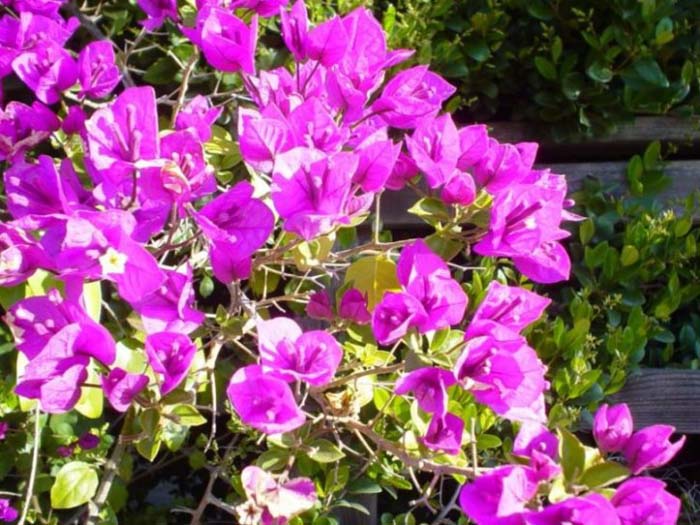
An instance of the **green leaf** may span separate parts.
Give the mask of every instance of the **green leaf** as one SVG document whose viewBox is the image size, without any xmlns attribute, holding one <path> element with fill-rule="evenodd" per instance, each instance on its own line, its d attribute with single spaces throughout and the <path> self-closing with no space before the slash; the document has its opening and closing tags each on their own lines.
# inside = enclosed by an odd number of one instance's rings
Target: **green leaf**
<svg viewBox="0 0 700 525">
<path fill-rule="evenodd" d="M 606 461 L 606 462 L 595 465 L 587 469 L 581 478 L 580 483 L 592 489 L 602 488 L 611 484 L 619 482 L 627 478 L 630 474 L 629 469 L 619 463 L 612 461 Z"/>
<path fill-rule="evenodd" d="M 177 65 L 169 56 L 164 56 L 155 61 L 146 71 L 143 77 L 144 81 L 150 84 L 159 85 L 171 83 L 174 79 L 179 70 Z"/>
<path fill-rule="evenodd" d="M 285 468 L 288 462 L 291 452 L 289 449 L 283 449 L 273 448 L 260 454 L 256 461 L 256 465 L 265 470 L 271 470 L 276 471 Z"/>
<path fill-rule="evenodd" d="M 613 73 L 611 69 L 607 66 L 599 62 L 594 62 L 586 69 L 586 73 L 589 77 L 597 82 L 603 83 L 607 83 L 611 81 L 613 77 Z"/>
<path fill-rule="evenodd" d="M 592 239 L 595 233 L 595 225 L 592 219 L 589 218 L 582 222 L 579 231 L 579 235 L 581 243 L 585 245 Z"/>
<path fill-rule="evenodd" d="M 377 494 L 382 492 L 381 486 L 375 482 L 367 478 L 361 478 L 351 483 L 348 487 L 348 494 Z"/>
<path fill-rule="evenodd" d="M 478 62 L 484 62 L 491 57 L 491 52 L 486 42 L 482 39 L 478 39 L 470 42 L 465 45 L 465 50 L 468 55 L 472 58 Z"/>
<path fill-rule="evenodd" d="M 189 431 L 189 427 L 177 424 L 171 421 L 166 420 L 162 427 L 162 439 L 167 448 L 172 452 L 178 451 L 184 443 Z"/>
<path fill-rule="evenodd" d="M 361 504 L 355 502 L 351 502 L 346 500 L 339 500 L 335 502 L 334 507 L 339 507 L 348 508 L 369 516 L 370 514 L 369 510 Z"/>
<path fill-rule="evenodd" d="M 582 74 L 576 72 L 572 72 L 565 75 L 562 80 L 562 91 L 568 100 L 572 100 L 573 101 L 578 99 L 585 88 L 585 79 Z"/>
<path fill-rule="evenodd" d="M 498 436 L 490 434 L 482 434 L 477 437 L 477 447 L 479 450 L 492 449 L 500 447 L 502 445 L 502 441 Z"/>
<path fill-rule="evenodd" d="M 175 418 L 177 423 L 184 426 L 197 426 L 205 424 L 207 421 L 193 405 L 182 404 L 174 407 L 170 414 L 171 416 Z"/>
<path fill-rule="evenodd" d="M 669 17 L 663 17 L 657 24 L 655 30 L 655 40 L 658 45 L 663 45 L 673 40 L 674 37 L 673 32 L 674 27 L 673 22 Z"/>
<path fill-rule="evenodd" d="M 586 458 L 585 448 L 575 435 L 564 429 L 558 430 L 559 438 L 559 451 L 564 478 L 569 482 L 573 482 L 577 480 L 584 471 Z"/>
<path fill-rule="evenodd" d="M 692 219 L 689 217 L 684 217 L 686 218 L 679 219 L 675 224 L 673 229 L 675 237 L 679 238 L 683 237 L 688 234 L 692 226 Z"/>
<path fill-rule="evenodd" d="M 397 291 L 401 289 L 396 274 L 396 264 L 385 256 L 380 255 L 361 258 L 353 263 L 348 269 L 345 276 L 345 284 L 349 284 L 357 289 L 368 296 L 368 308 L 372 310 L 387 291 Z"/>
<path fill-rule="evenodd" d="M 557 63 L 561 55 L 563 48 L 563 43 L 561 37 L 557 36 L 552 43 L 551 52 L 552 59 L 554 63 Z"/>
<path fill-rule="evenodd" d="M 557 77 L 557 73 L 555 65 L 551 61 L 546 58 L 542 56 L 536 56 L 534 59 L 535 66 L 541 75 L 545 78 L 551 80 L 555 80 Z"/>
<path fill-rule="evenodd" d="M 447 206 L 439 199 L 431 197 L 425 197 L 417 201 L 408 211 L 408 212 L 421 218 L 430 224 L 434 224 L 440 222 L 448 222 L 450 218 L 449 212 Z"/>
<path fill-rule="evenodd" d="M 151 436 L 142 439 L 136 443 L 136 448 L 139 454 L 150 462 L 152 462 L 158 454 L 161 446 L 160 431 L 158 431 L 155 436 L 149 437 Z"/>
<path fill-rule="evenodd" d="M 319 463 L 332 463 L 342 459 L 346 455 L 336 445 L 325 439 L 318 439 L 310 443 L 306 452 L 307 456 L 311 459 Z"/>
<path fill-rule="evenodd" d="M 78 461 L 74 461 L 66 464 L 60 469 L 50 492 L 51 500 L 51 504 L 54 509 L 68 509 L 77 507 L 86 503 L 95 495 L 98 485 L 98 475 L 96 471 L 93 467 L 86 463 Z"/>
<path fill-rule="evenodd" d="M 629 245 L 625 245 L 622 250 L 620 260 L 623 266 L 629 266 L 635 263 L 639 260 L 639 252 L 635 246 Z"/>
<path fill-rule="evenodd" d="M 385 10 L 382 19 L 382 26 L 385 32 L 389 35 L 391 34 L 394 28 L 396 20 L 396 9 L 393 4 L 389 4 Z"/>
<path fill-rule="evenodd" d="M 657 87 L 666 88 L 670 85 L 668 79 L 661 69 L 656 60 L 650 57 L 646 57 L 638 60 L 633 64 L 634 71 L 645 81 Z"/>
</svg>

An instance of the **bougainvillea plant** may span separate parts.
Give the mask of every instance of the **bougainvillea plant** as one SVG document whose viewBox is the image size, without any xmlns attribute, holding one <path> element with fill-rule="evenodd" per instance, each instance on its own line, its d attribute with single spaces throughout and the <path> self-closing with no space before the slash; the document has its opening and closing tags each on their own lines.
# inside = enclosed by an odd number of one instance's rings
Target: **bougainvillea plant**
<svg viewBox="0 0 700 525">
<path fill-rule="evenodd" d="M 338 506 L 362 510 L 353 495 L 406 489 L 420 492 L 396 523 L 411 523 L 413 510 L 424 507 L 435 524 L 467 518 L 478 524 L 675 524 L 680 503 L 646 472 L 670 461 L 684 441 L 671 442 L 672 427 L 655 426 L 635 432 L 626 406 L 603 407 L 593 422 L 597 448 L 585 446 L 569 430 L 547 428 L 547 369 L 523 334 L 550 302 L 527 288 L 527 280 L 552 284 L 568 279 L 570 268 L 561 221 L 573 220 L 564 176 L 533 168 L 537 144 L 498 144 L 481 124 L 459 128 L 441 106 L 456 90 L 425 66 L 401 69 L 411 50 L 388 50 L 381 26 L 365 8 L 310 26 L 304 3 L 273 0 L 196 0 L 196 13 L 173 0 L 136 2 L 146 15 L 130 53 L 153 31 L 175 31 L 193 44 L 175 93 L 160 95 L 146 82 L 136 83 L 123 54 L 76 7 L 60 1 L 3 0 L 1 74 L 23 84 L 36 100 L 7 101 L 0 116 L 0 154 L 5 165 L 0 280 L 8 325 L 17 354 L 13 391 L 25 422 L 6 411 L 0 434 L 29 433 L 30 474 L 0 501 L 0 520 L 39 523 L 118 523 L 136 454 L 147 461 L 187 449 L 192 471 L 208 466 L 208 480 L 192 505 L 175 508 L 179 523 L 199 523 L 213 510 L 240 524 L 333 524 Z M 411 211 L 434 226 L 434 234 L 391 241 L 382 229 L 382 210 L 395 208 L 392 192 L 406 188 L 417 196 Z M 237 76 L 243 89 L 227 95 L 191 92 L 189 82 L 195 68 Z M 256 46 L 262 27 L 268 34 L 278 28 L 289 57 L 283 67 L 256 69 Z M 467 266 L 473 252 L 504 271 L 485 281 L 482 266 Z M 225 179 L 220 157 L 239 153 L 243 163 Z M 71 37 L 81 24 L 88 24 L 92 40 L 76 50 Z M 87 428 L 80 436 L 59 440 L 65 425 Z"/>
</svg>

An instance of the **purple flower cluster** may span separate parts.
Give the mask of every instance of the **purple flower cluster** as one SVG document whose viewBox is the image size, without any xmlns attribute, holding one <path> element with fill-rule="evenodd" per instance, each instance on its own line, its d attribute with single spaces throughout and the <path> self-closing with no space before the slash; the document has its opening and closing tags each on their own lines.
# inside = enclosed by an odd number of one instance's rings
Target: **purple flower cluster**
<svg viewBox="0 0 700 525">
<path fill-rule="evenodd" d="M 570 261 L 560 242 L 569 234 L 560 227 L 563 220 L 573 220 L 564 176 L 533 168 L 538 146 L 532 143 L 500 144 L 480 124 L 459 128 L 441 106 L 456 89 L 424 65 L 392 73 L 413 51 L 388 49 L 382 26 L 363 8 L 312 26 L 303 0 L 286 9 L 287 0 L 197 0 L 194 25 L 185 26 L 175 0 L 136 0 L 146 17 L 140 22 L 148 32 L 170 23 L 194 43 L 210 66 L 224 73 L 239 73 L 253 105 L 238 108 L 236 125 L 241 155 L 269 192 L 243 180 L 220 190 L 204 149 L 222 112 L 204 96 L 178 100 L 171 129 L 160 129 L 155 89 L 126 86 L 113 97 L 123 79 L 112 42 L 96 40 L 77 52 L 65 48 L 79 21 L 60 16 L 61 0 L 0 0 L 6 9 L 0 20 L 0 79 L 13 74 L 37 97 L 30 105 L 13 101 L 0 108 L 0 161 L 8 162 L 3 177 L 9 220 L 0 224 L 0 286 L 19 286 L 39 271 L 49 274 L 55 289 L 16 301 L 4 317 L 27 364 L 19 369 L 15 393 L 37 401 L 45 413 L 64 413 L 78 404 L 89 376 L 95 376 L 114 411 L 126 412 L 134 402 L 145 404 L 185 387 L 200 344 L 194 334 L 206 319 L 195 303 L 193 271 L 200 269 L 200 260 L 169 266 L 172 238 L 183 222 L 207 252 L 213 276 L 225 285 L 251 277 L 255 253 L 266 244 L 277 224 L 297 242 L 310 241 L 363 221 L 379 193 L 419 184 L 454 209 L 457 221 L 468 206 L 490 207 L 489 224 L 473 247 L 480 256 L 509 258 L 519 271 L 537 283 L 554 283 L 569 278 Z M 462 447 L 464 420 L 450 410 L 450 389 L 464 389 L 499 416 L 521 424 L 512 450 L 522 463 L 496 468 L 464 487 L 460 503 L 478 525 L 624 524 L 674 522 L 679 503 L 658 480 L 636 476 L 620 486 L 610 501 L 598 494 L 583 494 L 545 506 L 538 497 L 539 486 L 561 475 L 558 438 L 545 428 L 546 368 L 521 333 L 542 315 L 550 300 L 524 289 L 492 282 L 466 327 L 461 352 L 451 367 L 429 366 L 408 371 L 396 384 L 396 395 L 413 395 L 419 409 L 432 415 L 421 444 L 430 449 L 457 455 Z M 227 387 L 228 398 L 242 423 L 268 435 L 295 431 L 307 422 L 305 399 L 339 384 L 333 380 L 345 356 L 336 338 L 324 330 L 306 331 L 285 316 L 266 320 L 252 307 L 249 326 L 255 325 L 258 351 L 255 362 L 236 370 Z M 372 306 L 361 289 L 341 289 L 336 305 L 325 290 L 309 297 L 308 316 L 334 322 L 334 326 L 367 325 L 379 345 L 391 345 L 405 338 L 463 326 L 469 298 L 446 264 L 422 239 L 403 246 L 396 265 L 396 286 Z M 655 426 L 635 432 L 625 407 L 603 407 L 596 417 L 595 438 L 604 452 L 622 453 L 633 475 L 667 463 L 684 442 L 670 443 L 673 427 Z M 241 522 L 280 525 L 315 505 L 317 497 L 312 480 L 277 478 L 252 465 L 241 473 L 246 502 L 236 508 Z M 97 282 L 137 315 L 146 367 L 134 371 L 118 358 L 118 345 L 90 308 L 86 291 Z M 295 65 L 258 72 L 255 59 L 259 17 L 280 16 L 281 34 Z M 82 150 L 80 166 L 31 151 L 57 131 Z M 99 446 L 99 436 L 88 434 L 57 452 L 67 455 Z M 2 498 L 0 520 L 15 520 L 17 512 Z"/>
<path fill-rule="evenodd" d="M 662 481 L 646 476 L 629 478 L 618 487 L 609 500 L 596 492 L 579 495 L 545 506 L 537 496 L 540 483 L 554 479 L 561 471 L 558 453 L 559 447 L 558 438 L 541 425 L 523 424 L 515 440 L 512 452 L 527 462 L 523 465 L 507 465 L 492 470 L 463 487 L 460 496 L 460 503 L 467 516 L 478 525 L 557 525 L 564 523 L 575 525 L 599 524 L 608 525 L 671 525 L 676 523 L 680 512 L 680 500 L 667 492 Z M 595 415 L 594 436 L 601 450 L 609 452 L 622 452 L 632 473 L 636 475 L 647 469 L 664 465 L 676 454 L 684 442 L 684 438 L 672 444 L 668 439 L 675 429 L 661 425 L 654 425 L 633 433 L 632 420 L 627 405 L 604 406 Z"/>
<path fill-rule="evenodd" d="M 331 335 L 323 331 L 302 332 L 298 324 L 290 319 L 282 317 L 258 323 L 258 345 L 260 356 L 260 364 L 243 367 L 234 374 L 227 389 L 228 398 L 244 423 L 265 433 L 274 434 L 291 431 L 304 424 L 306 417 L 297 404 L 294 394 L 288 383 L 301 382 L 313 386 L 324 386 L 331 381 L 343 357 L 342 349 Z"/>
<path fill-rule="evenodd" d="M 317 500 L 317 495 L 313 482 L 307 478 L 293 478 L 281 483 L 274 479 L 270 474 L 255 466 L 249 466 L 242 470 L 241 479 L 247 501 L 236 508 L 240 523 L 259 523 L 263 525 L 284 525 L 293 517 L 313 507 Z"/>
<path fill-rule="evenodd" d="M 434 414 L 422 443 L 429 448 L 455 454 L 460 451 L 464 424 L 463 420 L 447 411 L 447 388 L 458 384 L 472 393 L 477 401 L 488 406 L 496 413 L 508 419 L 536 424 L 546 422 L 544 396 L 548 384 L 544 377 L 546 369 L 535 352 L 520 333 L 526 326 L 538 319 L 550 301 L 530 291 L 492 282 L 482 302 L 477 309 L 466 331 L 464 348 L 453 370 L 431 367 L 420 368 L 405 375 L 396 384 L 395 393 L 402 396 L 412 391 L 420 409 Z M 401 294 L 386 293 L 374 315 L 399 318 L 405 310 L 401 307 L 394 310 L 394 298 Z M 457 305 L 459 313 L 455 323 L 461 321 L 467 298 L 461 290 L 457 300 L 448 301 L 449 309 Z M 435 254 L 422 252 L 428 258 L 416 258 L 417 264 L 430 268 Z M 400 258 L 398 269 L 399 274 L 408 269 Z M 415 245 L 406 248 L 402 254 L 414 253 Z M 438 296 L 442 299 L 449 298 L 450 294 L 443 292 Z M 410 275 L 420 275 L 412 269 Z"/>
</svg>

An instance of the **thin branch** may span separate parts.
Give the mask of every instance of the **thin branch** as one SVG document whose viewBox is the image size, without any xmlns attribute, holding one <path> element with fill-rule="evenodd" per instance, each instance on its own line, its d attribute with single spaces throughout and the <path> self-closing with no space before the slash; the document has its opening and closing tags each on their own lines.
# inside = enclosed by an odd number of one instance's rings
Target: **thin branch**
<svg viewBox="0 0 700 525">
<path fill-rule="evenodd" d="M 126 448 L 127 447 L 118 436 L 116 444 L 110 456 L 105 465 L 105 471 L 101 482 L 93 499 L 88 505 L 88 513 L 87 525 L 100 525 L 102 522 L 99 514 L 107 499 L 113 482 L 116 476 L 121 459 Z"/>
<path fill-rule="evenodd" d="M 173 107 L 171 119 L 171 125 L 174 126 L 177 115 L 184 104 L 184 103 L 188 89 L 190 78 L 194 70 L 199 58 L 199 52 L 196 46 L 184 70 L 181 84 L 179 89 L 177 101 Z"/>
<path fill-rule="evenodd" d="M 399 371 L 404 367 L 404 363 L 399 363 L 397 364 L 383 367 L 364 370 L 338 379 L 323 386 L 320 390 L 329 390 L 346 384 L 366 376 L 387 374 Z"/>
<path fill-rule="evenodd" d="M 476 474 L 473 468 L 469 467 L 463 467 L 447 464 L 441 464 L 420 458 L 412 456 L 403 448 L 388 440 L 362 423 L 350 418 L 328 418 L 344 425 L 351 430 L 356 430 L 360 432 L 371 441 L 380 449 L 393 455 L 403 463 L 407 468 L 411 468 L 440 475 L 458 475 L 473 479 Z"/>
<path fill-rule="evenodd" d="M 38 466 L 39 451 L 41 442 L 40 413 L 40 408 L 38 402 L 35 411 L 34 438 L 30 475 L 27 487 L 26 495 L 21 516 L 18 522 L 18 525 L 24 525 L 29 509 L 33 494 Z"/>
</svg>

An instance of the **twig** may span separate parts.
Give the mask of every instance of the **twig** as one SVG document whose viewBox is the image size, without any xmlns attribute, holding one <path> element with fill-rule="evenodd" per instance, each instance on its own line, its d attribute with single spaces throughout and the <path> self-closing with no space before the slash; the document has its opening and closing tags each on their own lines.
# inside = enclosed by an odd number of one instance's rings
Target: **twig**
<svg viewBox="0 0 700 525">
<path fill-rule="evenodd" d="M 384 367 L 383 367 L 364 370 L 338 379 L 324 386 L 319 390 L 327 390 L 335 388 L 351 382 L 362 377 L 370 375 L 376 375 L 387 374 L 399 371 L 404 367 L 404 363 L 400 363 Z"/>
<path fill-rule="evenodd" d="M 375 215 L 373 229 L 373 240 L 375 244 L 379 244 L 380 240 L 379 236 L 381 227 L 381 192 L 376 194 L 375 201 Z"/>
<path fill-rule="evenodd" d="M 80 9 L 76 6 L 74 2 L 72 2 L 66 6 L 69 13 L 77 18 L 82 26 L 94 37 L 99 40 L 108 40 L 107 36 L 104 34 L 96 24 L 80 11 Z"/>
<path fill-rule="evenodd" d="M 174 126 L 177 115 L 184 104 L 188 88 L 190 78 L 199 59 L 199 52 L 196 46 L 184 70 L 181 84 L 179 90 L 177 100 L 172 110 L 171 125 Z"/>
<path fill-rule="evenodd" d="M 223 340 L 220 339 L 215 342 L 212 348 L 206 365 L 209 371 L 210 379 L 210 384 L 212 400 L 212 418 L 210 434 L 204 450 L 205 454 L 209 450 L 215 438 L 217 427 L 217 414 L 218 410 L 217 405 L 216 378 L 216 371 L 215 367 L 218 356 L 223 344 Z"/>
<path fill-rule="evenodd" d="M 440 464 L 424 459 L 411 456 L 408 452 L 399 446 L 380 435 L 362 423 L 351 418 L 328 418 L 332 420 L 345 425 L 349 429 L 359 431 L 379 448 L 393 455 L 397 458 L 408 468 L 414 468 L 426 472 L 431 472 L 438 475 L 458 475 L 473 479 L 475 475 L 474 469 L 470 467 L 462 467 L 446 464 Z"/>
<path fill-rule="evenodd" d="M 39 451 L 41 442 L 40 415 L 40 408 L 38 403 L 35 409 L 34 440 L 30 476 L 28 482 L 26 494 L 21 516 L 18 522 L 18 525 L 24 525 L 26 520 L 31 500 L 32 499 L 38 464 Z"/>
<path fill-rule="evenodd" d="M 457 504 L 457 500 L 459 496 L 461 487 L 458 487 L 455 491 L 447 505 L 443 507 L 441 511 L 431 525 L 439 525 L 445 522 L 447 516 L 451 511 L 459 508 Z"/>
<path fill-rule="evenodd" d="M 105 465 L 105 471 L 101 482 L 93 499 L 88 505 L 88 513 L 87 525 L 100 525 L 102 522 L 99 516 L 100 511 L 106 501 L 118 469 L 118 467 L 126 447 L 126 446 L 118 436 L 117 442 L 110 456 Z"/>
</svg>

